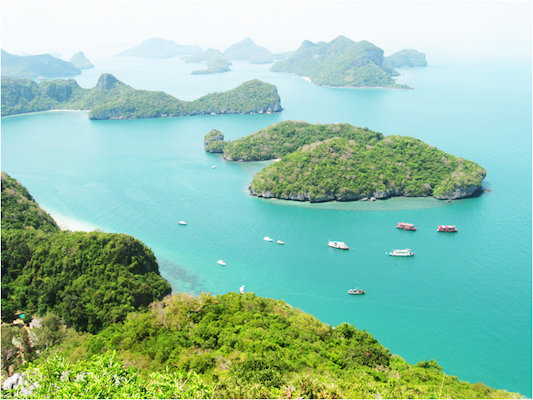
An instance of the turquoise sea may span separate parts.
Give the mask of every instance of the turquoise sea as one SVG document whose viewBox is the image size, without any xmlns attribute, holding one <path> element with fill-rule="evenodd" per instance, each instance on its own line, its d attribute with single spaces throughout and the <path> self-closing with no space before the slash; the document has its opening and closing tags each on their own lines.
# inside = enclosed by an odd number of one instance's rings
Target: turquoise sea
<svg viewBox="0 0 533 400">
<path fill-rule="evenodd" d="M 163 276 L 170 281 L 175 292 L 224 294 L 242 286 L 260 296 L 281 299 L 333 326 L 346 321 L 373 334 L 382 344 L 411 363 L 435 358 L 447 374 L 532 397 L 532 98 L 531 62 L 505 59 L 457 61 L 430 63 L 429 67 L 403 70 L 399 80 L 415 90 L 349 89 L 319 87 L 295 75 L 268 72 L 269 66 L 235 62 L 230 73 L 211 75 L 189 75 L 201 66 L 174 59 L 111 58 L 91 61 L 98 67 L 75 78 L 82 87 L 94 87 L 99 75 L 107 71 L 134 88 L 164 91 L 186 101 L 210 92 L 227 90 L 255 77 L 277 85 L 284 109 L 280 114 L 210 116 L 120 121 L 90 121 L 86 112 L 48 112 L 2 118 L 2 169 L 23 183 L 42 206 L 56 216 L 108 232 L 121 232 L 136 236 L 156 252 Z M 231 141 L 284 119 L 326 123 L 345 122 L 384 133 L 413 136 L 454 155 L 475 161 L 488 171 L 482 196 L 447 203 L 431 199 L 395 199 L 373 202 L 311 204 L 253 198 L 246 190 L 253 176 L 269 163 L 227 163 L 218 155 L 204 153 L 202 138 L 215 127 Z M 396 258 L 385 255 L 394 248 L 408 247 L 417 253 L 413 258 Z M 438 224 L 455 224 L 460 230 L 455 234 L 436 233 Z M 351 250 L 341 251 L 327 247 L 328 240 L 346 241 Z M 418 228 L 415 233 L 394 229 L 398 221 L 414 223 Z M 347 289 L 357 286 L 366 290 L 366 296 L 348 296 Z M 216 263 L 220 258 L 228 264 L 223 267 Z M 274 238 L 274 242 L 264 242 L 263 236 Z M 283 247 L 275 243 L 278 238 L 286 243 Z"/>
</svg>

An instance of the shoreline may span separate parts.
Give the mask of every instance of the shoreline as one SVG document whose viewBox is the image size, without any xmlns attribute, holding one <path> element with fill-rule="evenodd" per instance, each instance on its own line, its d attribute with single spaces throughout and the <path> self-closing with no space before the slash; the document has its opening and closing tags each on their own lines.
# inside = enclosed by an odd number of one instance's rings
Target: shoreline
<svg viewBox="0 0 533 400">
<path fill-rule="evenodd" d="M 97 230 L 101 230 L 100 228 L 88 222 L 82 221 L 69 217 L 63 215 L 54 211 L 52 211 L 41 206 L 53 219 L 62 231 L 70 231 L 74 232 L 76 231 L 87 232 L 91 232 Z"/>
</svg>

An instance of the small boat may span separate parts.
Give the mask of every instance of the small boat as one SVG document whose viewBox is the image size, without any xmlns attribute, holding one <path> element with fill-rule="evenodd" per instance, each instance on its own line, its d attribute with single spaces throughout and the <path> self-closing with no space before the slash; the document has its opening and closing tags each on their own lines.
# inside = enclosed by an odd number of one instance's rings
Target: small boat
<svg viewBox="0 0 533 400">
<path fill-rule="evenodd" d="M 227 264 L 223 261 L 221 260 L 219 260 L 216 262 L 220 265 L 224 266 Z"/>
<path fill-rule="evenodd" d="M 413 231 L 416 231 L 417 228 L 412 224 L 407 223 L 399 222 L 396 228 Z"/>
<path fill-rule="evenodd" d="M 213 164 L 212 169 L 215 169 L 217 167 L 214 165 Z"/>
<path fill-rule="evenodd" d="M 439 232 L 457 232 L 458 230 L 455 225 L 439 225 L 439 226 L 437 230 Z"/>
<path fill-rule="evenodd" d="M 348 294 L 356 295 L 365 294 L 365 290 L 360 289 L 356 288 L 354 289 L 352 289 L 348 290 Z"/>
<path fill-rule="evenodd" d="M 392 250 L 392 252 L 388 253 L 391 256 L 412 256 L 416 253 L 413 252 L 409 249 L 402 249 L 400 250 Z"/>
<path fill-rule="evenodd" d="M 279 240 L 275 243 L 282 245 L 286 244 L 282 241 L 280 240 Z"/>
<path fill-rule="evenodd" d="M 187 225 L 185 221 L 179 221 L 179 225 Z"/>
<path fill-rule="evenodd" d="M 264 237 L 263 240 L 271 242 L 273 241 L 273 239 L 269 237 Z"/>
<path fill-rule="evenodd" d="M 329 241 L 328 244 L 328 246 L 335 248 L 344 250 L 348 250 L 349 248 L 344 242 L 336 241 Z"/>
</svg>

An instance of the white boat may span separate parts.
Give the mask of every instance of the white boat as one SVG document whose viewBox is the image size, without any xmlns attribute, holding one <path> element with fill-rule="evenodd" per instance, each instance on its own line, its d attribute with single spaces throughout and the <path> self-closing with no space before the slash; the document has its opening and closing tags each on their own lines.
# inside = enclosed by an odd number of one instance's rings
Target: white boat
<svg viewBox="0 0 533 400">
<path fill-rule="evenodd" d="M 328 246 L 335 248 L 344 250 L 348 250 L 349 248 L 344 242 L 336 241 L 329 241 L 328 244 Z"/>
<path fill-rule="evenodd" d="M 215 164 L 213 167 L 212 165 L 212 169 L 215 169 L 216 168 Z"/>
<path fill-rule="evenodd" d="M 185 221 L 179 221 L 179 225 L 187 225 Z"/>
<path fill-rule="evenodd" d="M 285 243 L 283 241 L 279 240 L 278 239 L 277 244 L 284 245 Z"/>
<path fill-rule="evenodd" d="M 273 241 L 273 239 L 269 237 L 264 237 L 264 239 L 263 240 L 271 242 Z"/>
<path fill-rule="evenodd" d="M 220 260 L 219 260 L 216 262 L 220 265 L 221 265 L 225 266 L 226 264 L 224 261 Z"/>
<path fill-rule="evenodd" d="M 352 289 L 348 290 L 348 294 L 358 295 L 361 294 L 365 294 L 365 290 L 360 289 L 356 288 L 354 289 Z"/>
<path fill-rule="evenodd" d="M 393 250 L 391 251 L 393 252 L 387 253 L 391 256 L 412 256 L 416 253 L 413 252 L 409 249 L 404 249 L 398 250 L 400 249 L 397 249 Z"/>
</svg>

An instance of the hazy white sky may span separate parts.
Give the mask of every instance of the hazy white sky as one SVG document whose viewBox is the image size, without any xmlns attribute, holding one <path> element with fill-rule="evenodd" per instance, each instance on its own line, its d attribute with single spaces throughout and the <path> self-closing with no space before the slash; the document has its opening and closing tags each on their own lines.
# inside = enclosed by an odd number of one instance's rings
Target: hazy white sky
<svg viewBox="0 0 533 400">
<path fill-rule="evenodd" d="M 74 1 L 43 1 L 1 0 L 1 47 L 12 54 L 32 54 L 57 53 L 67 60 L 77 51 L 83 51 L 89 57 L 113 55 L 148 38 L 161 37 L 174 40 L 177 44 L 194 44 L 206 49 L 210 47 L 223 51 L 229 46 L 247 37 L 274 52 L 296 50 L 304 39 L 314 42 L 331 40 L 341 34 L 355 41 L 367 40 L 382 48 L 387 56 L 404 48 L 414 48 L 421 51 L 500 51 L 525 54 L 531 57 L 532 28 L 532 1 L 264 1 Z"/>
</svg>

